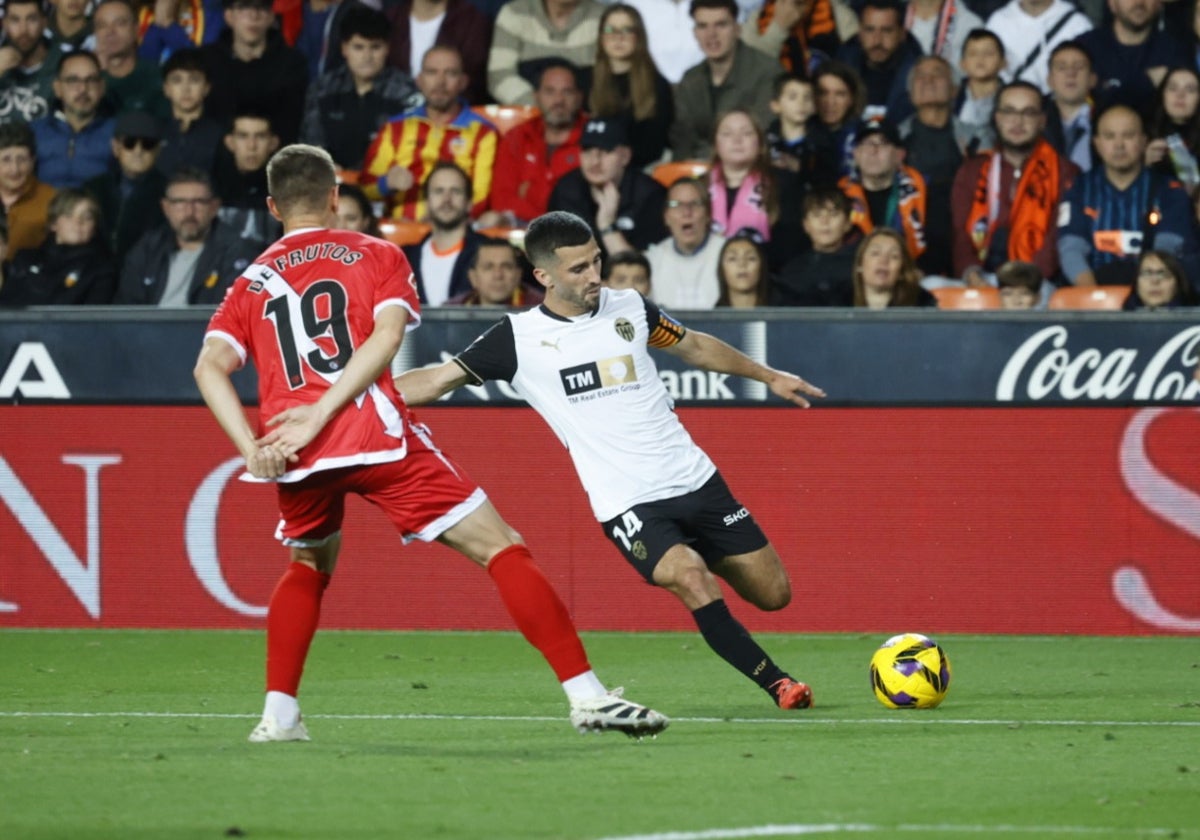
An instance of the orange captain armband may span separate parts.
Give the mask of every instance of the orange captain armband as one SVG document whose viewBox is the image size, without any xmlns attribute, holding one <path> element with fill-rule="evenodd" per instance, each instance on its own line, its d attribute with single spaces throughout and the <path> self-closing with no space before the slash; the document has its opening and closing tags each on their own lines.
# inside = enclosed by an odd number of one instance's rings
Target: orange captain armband
<svg viewBox="0 0 1200 840">
<path fill-rule="evenodd" d="M 660 310 L 657 323 L 651 328 L 648 340 L 648 345 L 657 348 L 669 347 L 679 343 L 686 333 L 686 328 L 679 322 L 664 312 Z"/>
</svg>

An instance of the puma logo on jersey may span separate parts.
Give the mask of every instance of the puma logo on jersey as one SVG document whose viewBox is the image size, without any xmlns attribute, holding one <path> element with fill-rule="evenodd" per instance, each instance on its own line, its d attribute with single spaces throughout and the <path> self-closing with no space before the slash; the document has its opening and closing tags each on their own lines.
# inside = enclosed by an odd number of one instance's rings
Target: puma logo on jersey
<svg viewBox="0 0 1200 840">
<path fill-rule="evenodd" d="M 549 347 L 556 350 L 558 352 L 562 352 L 558 346 L 561 339 L 560 337 L 553 342 L 543 339 L 541 341 L 541 346 L 545 347 Z"/>
</svg>

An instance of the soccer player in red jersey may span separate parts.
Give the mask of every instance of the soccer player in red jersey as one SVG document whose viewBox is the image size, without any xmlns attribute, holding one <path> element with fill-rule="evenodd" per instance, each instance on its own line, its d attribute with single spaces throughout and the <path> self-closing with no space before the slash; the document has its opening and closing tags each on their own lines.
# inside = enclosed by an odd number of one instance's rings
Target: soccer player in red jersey
<svg viewBox="0 0 1200 840">
<path fill-rule="evenodd" d="M 205 402 L 245 459 L 250 479 L 276 482 L 281 518 L 275 535 L 290 549 L 292 561 L 270 598 L 267 620 L 267 694 L 262 718 L 249 737 L 254 742 L 309 740 L 296 698 L 305 660 L 318 624 L 322 596 L 336 565 L 346 493 L 356 493 L 381 508 L 404 539 L 438 540 L 486 568 L 521 633 L 548 660 L 570 700 L 572 724 L 579 730 L 618 730 L 635 737 L 661 732 L 669 723 L 663 715 L 606 690 L 592 670 L 568 612 L 520 539 L 466 473 L 436 448 L 426 427 L 413 422 L 387 371 L 407 329 L 420 323 L 420 309 L 410 266 L 397 246 L 356 232 L 327 228 L 336 213 L 337 193 L 333 160 L 322 148 L 296 144 L 279 151 L 268 164 L 269 211 L 283 222 L 284 234 L 239 277 L 211 319 L 194 373 Z M 265 434 L 251 427 L 229 376 L 249 359 L 258 368 L 261 415 L 273 429 Z"/>
</svg>

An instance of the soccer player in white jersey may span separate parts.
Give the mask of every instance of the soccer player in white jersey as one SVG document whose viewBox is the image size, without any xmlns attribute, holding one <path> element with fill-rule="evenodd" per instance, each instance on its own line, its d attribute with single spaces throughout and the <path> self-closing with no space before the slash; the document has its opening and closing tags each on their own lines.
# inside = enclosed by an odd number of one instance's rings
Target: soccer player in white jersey
<svg viewBox="0 0 1200 840">
<path fill-rule="evenodd" d="M 729 611 L 715 576 L 725 579 L 741 597 L 763 610 L 778 610 L 790 603 L 790 583 L 778 554 L 743 505 L 734 498 L 710 459 L 692 440 L 678 419 L 647 348 L 664 349 L 698 368 L 760 380 L 781 398 L 808 408 L 807 396 L 824 397 L 824 391 L 792 374 L 765 367 L 713 336 L 688 329 L 635 291 L 601 287 L 600 251 L 587 223 L 571 213 L 553 212 L 537 218 L 526 231 L 525 246 L 536 277 L 547 288 L 543 305 L 535 309 L 505 317 L 450 362 L 404 373 L 395 380 L 408 405 L 426 404 L 462 385 L 494 380 L 510 381 L 566 445 L 593 509 L 607 536 L 646 580 L 673 593 L 690 610 L 704 639 L 720 657 L 764 689 L 781 708 L 796 709 L 812 705 L 812 691 L 778 667 Z"/>
<path fill-rule="evenodd" d="M 338 558 L 345 495 L 358 494 L 382 509 L 405 540 L 439 540 L 488 570 L 520 632 L 550 663 L 571 702 L 571 722 L 581 731 L 617 730 L 636 737 L 655 734 L 668 726 L 665 716 L 606 690 L 593 672 L 567 610 L 516 533 L 503 521 L 480 487 L 435 447 L 426 428 L 413 422 L 387 371 L 406 331 L 419 325 L 420 309 L 411 267 L 397 246 L 357 232 L 327 229 L 335 218 L 338 197 L 333 160 L 324 149 L 297 144 L 279 151 L 268 164 L 269 210 L 284 223 L 284 236 L 269 248 L 237 279 L 211 320 L 194 373 L 204 399 L 243 457 L 251 477 L 276 482 L 281 517 L 276 536 L 290 549 L 292 561 L 270 598 L 267 620 L 267 695 L 262 719 L 249 736 L 255 742 L 310 740 L 296 700 L 303 667 L 319 618 L 321 600 Z M 249 424 L 229 375 L 250 358 L 258 370 L 261 414 L 274 429 L 263 436 Z"/>
</svg>

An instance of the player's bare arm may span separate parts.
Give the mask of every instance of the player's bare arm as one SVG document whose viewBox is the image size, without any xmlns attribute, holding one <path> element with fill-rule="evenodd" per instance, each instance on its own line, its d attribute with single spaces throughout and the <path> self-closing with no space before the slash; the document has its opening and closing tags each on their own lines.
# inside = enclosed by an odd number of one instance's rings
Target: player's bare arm
<svg viewBox="0 0 1200 840">
<path fill-rule="evenodd" d="M 469 378 L 463 369 L 454 360 L 442 364 L 408 371 L 394 378 L 394 384 L 408 406 L 415 406 L 429 404 L 468 382 Z"/>
<path fill-rule="evenodd" d="M 364 391 L 384 373 L 402 343 L 408 318 L 408 311 L 400 306 L 389 306 L 379 312 L 372 334 L 353 354 L 337 381 L 313 404 L 292 407 L 268 420 L 267 425 L 277 427 L 257 441 L 259 445 L 277 447 L 288 460 L 297 461 L 297 452 L 314 439 L 337 412 Z"/>
<path fill-rule="evenodd" d="M 231 373 L 241 366 L 240 356 L 229 343 L 220 338 L 210 337 L 205 341 L 194 369 L 194 376 L 202 396 L 221 427 L 245 459 L 247 470 L 256 478 L 276 478 L 286 473 L 286 458 L 276 447 L 259 444 L 255 441 L 255 434 L 246 417 L 240 400 L 230 378 Z"/>
<path fill-rule="evenodd" d="M 737 349 L 709 334 L 689 329 L 680 341 L 663 349 L 697 368 L 744 377 L 765 383 L 774 394 L 801 407 L 807 408 L 811 405 L 805 395 L 813 397 L 825 397 L 825 391 L 793 374 L 767 367 L 756 362 Z"/>
</svg>

